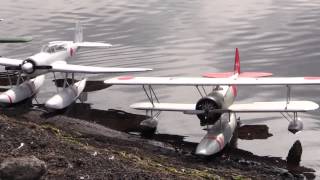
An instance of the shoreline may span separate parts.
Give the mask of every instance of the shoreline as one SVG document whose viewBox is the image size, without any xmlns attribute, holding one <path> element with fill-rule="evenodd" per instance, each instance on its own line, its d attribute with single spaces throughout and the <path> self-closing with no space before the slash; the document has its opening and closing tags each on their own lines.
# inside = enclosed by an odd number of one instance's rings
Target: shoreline
<svg viewBox="0 0 320 180">
<path fill-rule="evenodd" d="M 138 135 L 132 135 L 122 131 L 132 130 L 145 117 L 116 110 L 92 110 L 88 104 L 76 104 L 63 114 L 47 113 L 27 109 L 23 106 L 12 108 L 4 111 L 4 115 L 0 115 L 0 123 L 1 135 L 5 137 L 1 139 L 0 144 L 3 148 L 0 154 L 0 162 L 7 158 L 33 155 L 47 163 L 47 172 L 43 177 L 67 179 L 71 177 L 78 179 L 81 173 L 89 175 L 90 179 L 113 178 L 127 177 L 131 179 L 149 178 L 160 179 L 174 178 L 179 179 L 213 179 L 217 178 L 234 179 L 279 179 L 293 176 L 298 179 L 305 176 L 309 179 L 314 179 L 314 170 L 306 167 L 297 167 L 296 172 L 288 171 L 286 161 L 276 157 L 261 157 L 244 150 L 228 147 L 217 155 L 208 157 L 200 157 L 193 154 L 196 143 L 184 142 L 182 138 L 176 135 L 158 134 L 151 138 L 142 138 Z M 56 161 L 60 161 L 60 158 L 66 166 L 61 167 Z M 25 143 L 23 148 L 16 150 L 20 143 Z M 123 128 L 115 128 L 119 124 L 123 124 Z M 78 160 L 83 166 L 77 166 Z M 110 127 L 106 126 L 108 121 Z M 91 113 L 95 114 L 94 118 Z"/>
</svg>

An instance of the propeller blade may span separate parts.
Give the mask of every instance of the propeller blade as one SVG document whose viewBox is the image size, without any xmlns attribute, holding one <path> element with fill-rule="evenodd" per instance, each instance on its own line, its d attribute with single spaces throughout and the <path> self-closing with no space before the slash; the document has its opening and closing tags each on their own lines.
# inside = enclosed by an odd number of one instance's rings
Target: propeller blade
<svg viewBox="0 0 320 180">
<path fill-rule="evenodd" d="M 208 115 L 212 113 L 223 113 L 231 111 L 227 109 L 214 109 L 212 110 L 207 111 L 203 110 L 189 110 L 182 112 L 185 114 L 195 115 L 200 114 L 204 114 L 206 113 Z"/>
<path fill-rule="evenodd" d="M 46 65 L 43 65 L 39 66 L 35 66 L 35 69 L 52 69 L 52 66 Z"/>
<path fill-rule="evenodd" d="M 21 70 L 21 66 L 7 66 L 6 65 L 5 70 Z"/>
<path fill-rule="evenodd" d="M 189 110 L 182 112 L 185 114 L 195 115 L 199 114 L 203 114 L 206 112 L 203 110 Z"/>
</svg>

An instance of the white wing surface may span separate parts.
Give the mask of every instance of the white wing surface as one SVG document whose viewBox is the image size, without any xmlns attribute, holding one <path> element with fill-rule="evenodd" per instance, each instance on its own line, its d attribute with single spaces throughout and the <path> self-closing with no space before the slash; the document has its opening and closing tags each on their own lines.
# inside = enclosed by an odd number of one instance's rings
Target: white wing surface
<svg viewBox="0 0 320 180">
<path fill-rule="evenodd" d="M 190 86 L 194 86 L 198 85 L 202 86 L 223 85 L 320 85 L 320 77 L 275 77 L 253 78 L 234 78 L 236 79 L 228 78 L 213 78 L 191 77 L 131 77 L 125 76 L 127 77 L 118 77 L 106 80 L 105 81 L 106 84 L 121 85 L 169 85 Z"/>
<path fill-rule="evenodd" d="M 148 71 L 153 69 L 143 68 L 124 68 L 106 67 L 96 67 L 92 66 L 74 65 L 62 63 L 55 63 L 51 65 L 52 67 L 51 71 L 56 72 L 61 72 L 80 73 L 96 74 L 101 73 L 112 73 L 131 72 L 135 72 Z"/>
<path fill-rule="evenodd" d="M 291 101 L 288 103 L 285 101 L 278 101 L 276 102 L 256 102 L 245 104 L 232 104 L 229 108 L 225 109 L 220 109 L 212 110 L 212 112 L 236 112 L 240 113 L 241 112 L 246 113 L 269 112 L 304 112 L 314 110 L 320 106 L 316 103 L 311 101 Z M 201 111 L 195 109 L 196 104 L 189 104 L 167 103 L 156 103 L 152 104 L 149 102 L 144 102 L 140 103 L 136 103 L 131 105 L 130 107 L 135 109 L 142 110 L 148 110 L 171 111 L 178 111 L 183 112 L 187 114 L 196 114 Z"/>
<path fill-rule="evenodd" d="M 23 60 L 16 59 L 4 58 L 0 58 L 0 65 L 5 66 L 18 66 L 22 64 Z"/>
</svg>

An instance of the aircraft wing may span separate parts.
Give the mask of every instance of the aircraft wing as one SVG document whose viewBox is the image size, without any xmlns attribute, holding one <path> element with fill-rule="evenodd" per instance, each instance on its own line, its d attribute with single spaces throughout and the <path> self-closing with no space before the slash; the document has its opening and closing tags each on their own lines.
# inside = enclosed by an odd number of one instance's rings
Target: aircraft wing
<svg viewBox="0 0 320 180">
<path fill-rule="evenodd" d="M 52 67 L 51 71 L 56 72 L 60 72 L 79 73 L 95 74 L 104 73 L 112 73 L 131 72 L 135 72 L 148 71 L 153 69 L 143 68 L 125 68 L 107 67 L 96 67 L 92 66 L 74 65 L 62 63 L 55 63 L 51 65 Z"/>
<path fill-rule="evenodd" d="M 0 43 L 23 43 L 28 42 L 32 40 L 32 37 L 0 37 Z"/>
<path fill-rule="evenodd" d="M 77 42 L 73 44 L 79 47 L 111 47 L 112 45 L 108 43 L 91 42 L 90 42 Z"/>
<path fill-rule="evenodd" d="M 105 84 L 122 85 L 169 85 L 190 86 L 194 86 L 198 85 L 202 86 L 223 85 L 320 85 L 320 77 L 273 77 L 253 78 L 249 78 L 241 77 L 233 79 L 231 78 L 214 78 L 192 77 L 138 77 L 127 76 L 123 77 L 118 77 L 105 80 Z"/>
<path fill-rule="evenodd" d="M 4 58 L 0 58 L 0 65 L 5 66 L 18 66 L 22 64 L 23 60 L 16 59 Z"/>
<path fill-rule="evenodd" d="M 314 110 L 320 106 L 316 103 L 311 101 L 291 101 L 288 103 L 285 101 L 276 101 L 274 102 L 256 102 L 244 104 L 232 104 L 229 108 L 223 109 L 219 109 L 211 110 L 211 112 L 222 112 L 220 113 L 227 112 L 247 113 L 270 112 L 304 112 Z M 204 113 L 204 110 L 195 110 L 196 104 L 189 104 L 167 103 L 156 103 L 152 104 L 149 102 L 143 102 L 141 103 L 136 103 L 131 105 L 130 107 L 135 109 L 142 110 L 147 110 L 170 111 L 177 111 L 182 112 L 186 114 L 195 114 Z"/>
</svg>

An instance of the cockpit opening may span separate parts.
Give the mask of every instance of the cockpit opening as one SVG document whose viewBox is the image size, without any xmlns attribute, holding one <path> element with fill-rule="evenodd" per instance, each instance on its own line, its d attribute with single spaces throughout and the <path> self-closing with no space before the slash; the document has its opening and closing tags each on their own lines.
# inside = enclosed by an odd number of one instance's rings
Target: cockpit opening
<svg viewBox="0 0 320 180">
<path fill-rule="evenodd" d="M 61 51 L 65 51 L 68 49 L 63 45 L 44 45 L 41 50 L 41 52 L 53 53 Z"/>
</svg>

